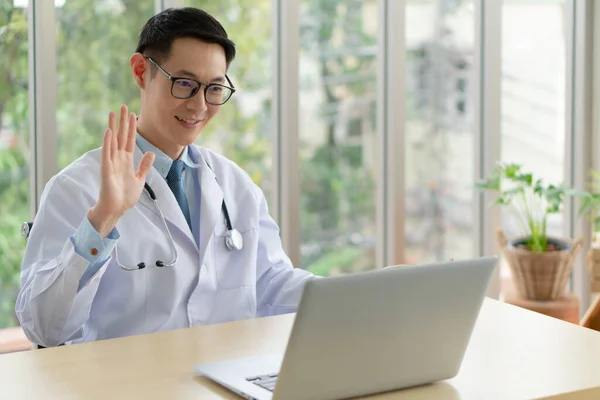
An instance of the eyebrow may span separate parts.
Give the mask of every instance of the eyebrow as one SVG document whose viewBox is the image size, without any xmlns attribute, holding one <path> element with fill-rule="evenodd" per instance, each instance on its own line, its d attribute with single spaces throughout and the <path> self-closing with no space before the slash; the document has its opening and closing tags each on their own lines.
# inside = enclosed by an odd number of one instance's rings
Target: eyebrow
<svg viewBox="0 0 600 400">
<path fill-rule="evenodd" d="M 199 80 L 197 75 L 194 73 L 190 71 L 182 69 L 177 71 L 177 75 L 180 76 L 184 76 Z M 225 82 L 225 77 L 221 76 L 212 79 L 210 82 L 223 83 Z"/>
</svg>

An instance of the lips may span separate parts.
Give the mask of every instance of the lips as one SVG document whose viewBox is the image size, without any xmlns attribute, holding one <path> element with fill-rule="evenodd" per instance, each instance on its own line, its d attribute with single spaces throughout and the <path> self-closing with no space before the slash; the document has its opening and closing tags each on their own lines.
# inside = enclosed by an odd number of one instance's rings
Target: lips
<svg viewBox="0 0 600 400">
<path fill-rule="evenodd" d="M 193 119 L 180 117 L 176 116 L 175 118 L 184 123 L 194 125 L 204 120 Z"/>
</svg>

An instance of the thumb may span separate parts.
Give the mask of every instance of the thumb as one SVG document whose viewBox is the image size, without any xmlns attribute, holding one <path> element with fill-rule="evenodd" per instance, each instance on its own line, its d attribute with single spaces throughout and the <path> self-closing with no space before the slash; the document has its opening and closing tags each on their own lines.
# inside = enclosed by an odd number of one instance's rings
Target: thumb
<svg viewBox="0 0 600 400">
<path fill-rule="evenodd" d="M 155 154 L 151 152 L 146 152 L 148 153 L 145 153 L 139 165 L 137 175 L 136 175 L 138 179 L 145 180 L 146 177 L 152 167 L 153 163 L 155 159 Z"/>
</svg>

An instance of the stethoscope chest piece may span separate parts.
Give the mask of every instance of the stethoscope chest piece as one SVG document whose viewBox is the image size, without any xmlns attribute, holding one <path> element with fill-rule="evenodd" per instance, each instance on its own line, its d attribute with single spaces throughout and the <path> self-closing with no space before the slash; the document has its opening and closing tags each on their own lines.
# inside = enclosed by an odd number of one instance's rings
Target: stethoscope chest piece
<svg viewBox="0 0 600 400">
<path fill-rule="evenodd" d="M 234 229 L 230 230 L 229 229 L 227 236 L 225 237 L 225 241 L 226 247 L 230 250 L 241 250 L 243 247 L 243 239 L 241 235 L 238 230 Z"/>
</svg>

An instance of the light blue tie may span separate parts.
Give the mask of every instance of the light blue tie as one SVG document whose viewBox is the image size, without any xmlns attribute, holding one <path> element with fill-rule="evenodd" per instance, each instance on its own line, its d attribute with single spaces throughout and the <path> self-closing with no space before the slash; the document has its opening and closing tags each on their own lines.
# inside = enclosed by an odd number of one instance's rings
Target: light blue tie
<svg viewBox="0 0 600 400">
<path fill-rule="evenodd" d="M 185 217 L 188 224 L 191 229 L 191 221 L 187 198 L 186 198 L 182 180 L 182 174 L 184 167 L 184 162 L 180 160 L 175 160 L 172 164 L 166 178 L 168 185 L 172 191 Z"/>
</svg>

